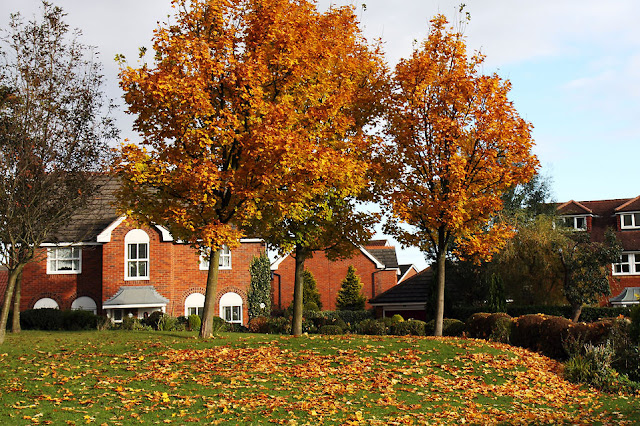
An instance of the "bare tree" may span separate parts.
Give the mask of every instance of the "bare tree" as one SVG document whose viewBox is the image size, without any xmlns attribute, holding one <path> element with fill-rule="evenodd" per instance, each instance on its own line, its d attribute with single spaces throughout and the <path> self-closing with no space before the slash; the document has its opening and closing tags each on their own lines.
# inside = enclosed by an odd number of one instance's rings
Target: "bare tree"
<svg viewBox="0 0 640 426">
<path fill-rule="evenodd" d="M 26 264 L 37 258 L 38 248 L 44 241 L 55 240 L 56 232 L 66 225 L 73 214 L 85 205 L 98 185 L 96 177 L 108 163 L 110 155 L 108 141 L 117 136 L 117 130 L 108 115 L 108 104 L 101 89 L 102 84 L 101 65 L 94 60 L 95 52 L 78 41 L 79 30 L 70 31 L 61 9 L 43 1 L 41 19 L 25 23 L 19 14 L 12 14 L 9 29 L 3 33 L 0 55 L 0 166 L 0 246 L 1 263 L 8 269 L 8 279 L 0 319 L 0 344 L 4 341 L 5 331 L 12 299 L 15 303 L 14 330 L 19 330 L 19 285 L 21 273 Z"/>
</svg>

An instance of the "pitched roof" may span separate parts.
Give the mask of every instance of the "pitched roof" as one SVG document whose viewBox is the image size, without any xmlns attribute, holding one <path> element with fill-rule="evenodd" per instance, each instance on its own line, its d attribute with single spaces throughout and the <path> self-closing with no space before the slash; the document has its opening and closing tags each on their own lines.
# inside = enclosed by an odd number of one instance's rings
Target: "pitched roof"
<svg viewBox="0 0 640 426">
<path fill-rule="evenodd" d="M 609 299 L 612 304 L 635 304 L 640 303 L 640 287 L 626 287 L 619 295 Z"/>
<path fill-rule="evenodd" d="M 46 243 L 65 242 L 95 242 L 98 234 L 118 218 L 114 205 L 115 197 L 115 192 L 119 186 L 118 178 L 104 175 L 98 177 L 96 183 L 98 187 L 95 194 L 84 208 L 72 215 L 67 225 L 63 227 L 57 232 L 45 241 Z"/>
<path fill-rule="evenodd" d="M 592 210 L 587 207 L 581 203 L 571 200 L 557 207 L 557 211 L 559 215 L 564 215 L 585 214 L 593 214 Z"/>
<path fill-rule="evenodd" d="M 416 275 L 409 278 L 386 291 L 371 299 L 369 303 L 373 305 L 378 305 L 402 303 L 427 303 L 427 298 L 428 290 L 433 281 L 433 269 L 428 267 Z"/>
<path fill-rule="evenodd" d="M 146 306 L 153 307 L 164 306 L 168 304 L 170 300 L 158 293 L 154 286 L 122 286 L 115 295 L 103 303 L 103 307 L 110 308 L 128 306 L 132 307 L 139 306 Z"/>
<path fill-rule="evenodd" d="M 406 279 L 406 274 L 412 269 L 414 270 L 416 274 L 420 272 L 419 271 L 414 264 L 405 264 L 403 265 L 399 265 L 399 269 L 400 271 L 399 275 L 398 282 L 400 282 Z"/>
<path fill-rule="evenodd" d="M 379 246 L 387 246 L 389 245 L 388 240 L 384 239 L 377 239 L 375 240 L 370 240 L 366 245 L 366 247 Z"/>
<path fill-rule="evenodd" d="M 640 196 L 638 196 L 617 207 L 615 210 L 616 213 L 622 212 L 639 211 L 640 211 Z"/>
<path fill-rule="evenodd" d="M 399 268 L 396 251 L 395 247 L 386 247 L 382 248 L 366 248 L 366 250 L 388 269 L 389 268 Z"/>
</svg>

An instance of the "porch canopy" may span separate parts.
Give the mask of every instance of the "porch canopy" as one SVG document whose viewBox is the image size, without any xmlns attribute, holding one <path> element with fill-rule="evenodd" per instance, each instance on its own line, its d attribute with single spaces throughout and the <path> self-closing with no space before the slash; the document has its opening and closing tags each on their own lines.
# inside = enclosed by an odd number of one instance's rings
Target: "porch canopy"
<svg viewBox="0 0 640 426">
<path fill-rule="evenodd" d="M 160 308 L 164 311 L 169 300 L 158 293 L 154 286 L 122 286 L 113 297 L 103 303 L 103 309 L 107 309 Z"/>
<path fill-rule="evenodd" d="M 640 287 L 626 287 L 619 295 L 609 299 L 610 303 L 615 306 L 626 306 L 638 304 L 640 303 Z"/>
</svg>

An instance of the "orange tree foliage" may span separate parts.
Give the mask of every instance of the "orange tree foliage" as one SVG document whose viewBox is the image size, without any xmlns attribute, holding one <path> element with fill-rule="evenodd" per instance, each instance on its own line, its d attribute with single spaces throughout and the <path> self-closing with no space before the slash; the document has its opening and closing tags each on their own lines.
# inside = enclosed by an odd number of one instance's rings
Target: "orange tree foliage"
<svg viewBox="0 0 640 426">
<path fill-rule="evenodd" d="M 162 224 L 176 237 L 201 249 L 212 247 L 201 333 L 202 338 L 210 334 L 217 287 L 218 250 L 224 243 L 234 248 L 242 234 L 240 223 L 250 217 L 260 217 L 256 205 L 287 203 L 274 188 L 287 187 L 302 208 L 324 193 L 334 171 L 353 173 L 350 157 L 339 154 L 359 151 L 359 144 L 367 142 L 354 128 L 354 122 L 369 99 L 360 90 L 371 70 L 365 63 L 377 59 L 360 53 L 365 52 L 351 8 L 334 8 L 323 14 L 318 13 L 314 3 L 303 0 L 181 0 L 173 2 L 178 11 L 174 23 L 157 29 L 154 36 L 155 61 L 153 66 L 143 64 L 138 68 L 122 67 L 121 82 L 130 113 L 137 115 L 134 127 L 142 136 L 142 146 L 130 144 L 122 147 L 122 159 L 117 169 L 125 177 L 120 199 L 123 212 L 141 221 Z M 355 68 L 351 58 L 362 58 Z"/>
<path fill-rule="evenodd" d="M 385 230 L 394 234 L 403 244 L 414 245 L 435 256 L 438 267 L 438 294 L 436 314 L 436 336 L 441 334 L 444 298 L 444 263 L 447 253 L 454 249 L 458 255 L 474 255 L 488 259 L 511 234 L 511 229 L 491 219 L 502 206 L 500 197 L 504 191 L 531 178 L 538 163 L 531 151 L 533 143 L 530 133 L 531 125 L 520 117 L 507 96 L 511 84 L 495 75 L 481 75 L 478 70 L 483 61 L 483 55 L 468 56 L 463 35 L 447 27 L 448 23 L 444 15 L 432 19 L 429 36 L 419 49 L 408 59 L 401 60 L 395 69 L 393 98 L 389 113 L 387 130 L 390 141 L 384 154 L 387 175 L 386 200 L 392 216 Z"/>
</svg>

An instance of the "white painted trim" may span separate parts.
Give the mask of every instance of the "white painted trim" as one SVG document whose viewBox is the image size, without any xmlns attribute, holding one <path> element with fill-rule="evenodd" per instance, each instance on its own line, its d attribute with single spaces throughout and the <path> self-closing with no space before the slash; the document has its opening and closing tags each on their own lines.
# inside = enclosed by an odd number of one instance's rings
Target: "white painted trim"
<svg viewBox="0 0 640 426">
<path fill-rule="evenodd" d="M 396 303 L 391 304 L 387 303 L 383 303 L 377 302 L 379 303 L 370 303 L 370 305 L 376 307 L 376 306 L 380 306 L 389 307 L 389 309 L 412 309 L 416 307 L 424 307 L 426 303 L 418 302 Z"/>
<path fill-rule="evenodd" d="M 126 219 L 126 216 L 121 216 L 104 229 L 96 238 L 96 242 L 101 243 L 107 243 L 111 241 L 111 235 L 114 230 Z"/>
<path fill-rule="evenodd" d="M 640 229 L 640 223 L 636 223 L 635 216 L 636 214 L 640 213 L 640 212 L 636 212 L 633 211 L 629 212 L 625 212 L 615 213 L 620 216 L 620 228 L 621 230 L 625 230 Z M 631 217 L 632 225 L 624 225 L 624 216 L 626 215 Z"/>
<path fill-rule="evenodd" d="M 68 242 L 60 242 L 58 243 L 42 243 L 41 242 L 40 247 L 59 247 L 80 246 L 98 246 L 102 245 L 101 243 L 87 242 L 74 242 L 76 243 Z"/>
<path fill-rule="evenodd" d="M 640 252 L 628 251 L 622 251 L 621 255 L 628 255 L 628 262 L 623 263 L 623 262 L 612 263 L 612 275 L 617 276 L 634 276 L 640 275 L 640 268 L 636 269 L 635 265 L 640 263 Z M 615 271 L 615 266 L 623 264 L 629 264 L 629 272 L 619 272 L 619 273 Z"/>
<path fill-rule="evenodd" d="M 132 304 L 128 305 L 112 305 L 104 306 L 103 304 L 103 310 L 116 309 L 122 309 L 143 308 L 162 308 L 162 309 L 166 308 L 166 304 Z"/>
<path fill-rule="evenodd" d="M 145 230 L 137 228 L 129 231 L 124 238 L 124 281 L 150 281 L 151 255 L 151 248 L 150 237 Z M 140 276 L 130 277 L 129 274 L 128 262 L 130 261 L 129 256 L 129 245 L 134 244 L 138 245 L 146 243 L 147 249 L 147 256 L 146 260 L 147 266 L 147 276 Z M 141 259 L 135 259 L 131 261 L 141 262 Z"/>
<path fill-rule="evenodd" d="M 362 246 L 359 246 L 359 248 L 364 255 L 368 258 L 375 264 L 377 269 L 386 269 L 385 265 L 383 264 L 370 253 Z M 398 269 L 396 268 L 390 268 L 393 269 Z"/>
<path fill-rule="evenodd" d="M 398 283 L 399 283 L 404 280 L 407 274 L 413 269 L 416 271 L 416 275 L 419 272 L 413 263 L 411 265 L 403 275 L 398 279 Z M 400 275 L 401 271 L 399 267 L 398 269 L 399 273 L 397 274 Z"/>
<path fill-rule="evenodd" d="M 161 241 L 164 242 L 169 242 L 174 241 L 173 237 L 168 229 L 164 227 L 161 225 L 156 224 L 155 226 L 161 233 Z"/>
<path fill-rule="evenodd" d="M 82 257 L 83 255 L 81 247 L 77 247 L 79 251 L 79 258 L 70 258 L 66 260 L 78 260 L 78 270 L 52 270 L 50 267 L 50 254 L 52 250 L 56 250 L 59 248 L 76 248 L 71 246 L 67 246 L 65 247 L 61 247 L 47 248 L 46 269 L 46 275 L 78 275 L 82 273 Z"/>
<path fill-rule="evenodd" d="M 290 253 L 287 254 L 278 258 L 271 264 L 270 269 L 273 271 L 278 270 L 279 265 L 288 257 L 290 256 Z"/>
<path fill-rule="evenodd" d="M 258 238 L 241 238 L 239 241 L 242 243 L 260 243 L 264 242 L 264 239 Z"/>
</svg>

